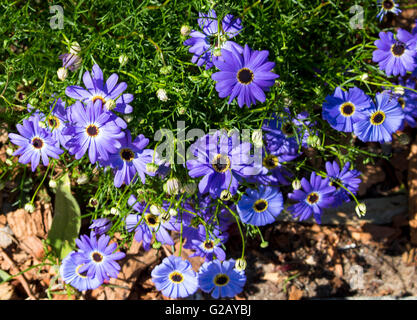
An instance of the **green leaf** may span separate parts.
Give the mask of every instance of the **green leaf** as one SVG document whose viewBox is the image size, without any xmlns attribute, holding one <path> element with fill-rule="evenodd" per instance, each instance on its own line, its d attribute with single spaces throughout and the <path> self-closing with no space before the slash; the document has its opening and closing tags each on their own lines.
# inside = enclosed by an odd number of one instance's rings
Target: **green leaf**
<svg viewBox="0 0 417 320">
<path fill-rule="evenodd" d="M 5 271 L 0 269 L 0 280 L 1 280 L 0 282 L 2 282 L 10 278 L 12 276 Z"/>
<path fill-rule="evenodd" d="M 69 174 L 65 174 L 57 183 L 54 211 L 54 215 L 50 231 L 49 232 L 47 242 L 53 249 L 58 257 L 62 259 L 75 247 L 75 240 L 78 236 L 81 225 L 81 218 L 80 207 L 71 192 Z"/>
</svg>

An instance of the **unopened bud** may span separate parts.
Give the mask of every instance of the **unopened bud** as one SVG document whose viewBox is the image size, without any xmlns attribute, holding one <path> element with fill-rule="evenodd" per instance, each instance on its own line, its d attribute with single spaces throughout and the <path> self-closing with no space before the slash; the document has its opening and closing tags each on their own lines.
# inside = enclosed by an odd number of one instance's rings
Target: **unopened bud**
<svg viewBox="0 0 417 320">
<path fill-rule="evenodd" d="M 162 242 L 156 241 L 152 244 L 152 248 L 154 249 L 158 249 L 161 248 L 162 244 L 160 243 Z"/>
<path fill-rule="evenodd" d="M 59 80 L 63 81 L 67 78 L 68 74 L 68 72 L 66 68 L 62 67 L 57 70 L 57 75 Z"/>
<path fill-rule="evenodd" d="M 159 100 L 164 101 L 166 101 L 170 98 L 168 98 L 166 90 L 165 90 L 161 88 L 157 90 L 156 94 Z"/>
<path fill-rule="evenodd" d="M 398 95 L 404 95 L 405 91 L 404 88 L 400 87 L 395 87 L 394 89 L 394 93 Z"/>
<path fill-rule="evenodd" d="M 85 174 L 83 174 L 79 176 L 77 180 L 76 179 L 77 184 L 81 185 L 86 184 L 89 180 L 88 176 Z"/>
<path fill-rule="evenodd" d="M 188 36 L 190 34 L 191 30 L 189 26 L 185 25 L 183 25 L 180 30 L 181 35 L 184 36 Z"/>
<path fill-rule="evenodd" d="M 110 214 L 115 215 L 119 215 L 120 213 L 120 212 L 117 208 L 113 207 L 110 209 Z"/>
<path fill-rule="evenodd" d="M 262 130 L 258 129 L 252 132 L 252 141 L 255 147 L 262 147 L 263 143 Z"/>
<path fill-rule="evenodd" d="M 360 76 L 360 80 L 363 81 L 367 80 L 369 77 L 370 76 L 366 73 L 365 73 Z"/>
<path fill-rule="evenodd" d="M 160 216 L 162 224 L 163 223 L 165 223 L 169 221 L 171 217 L 170 213 L 171 212 L 167 211 L 162 210 L 162 212 Z"/>
<path fill-rule="evenodd" d="M 159 207 L 153 204 L 152 204 L 149 209 L 151 213 L 151 214 L 156 215 L 158 215 L 159 216 L 161 212 L 160 211 Z"/>
<path fill-rule="evenodd" d="M 106 102 L 104 106 L 107 110 L 113 110 L 115 108 L 116 104 L 114 100 L 113 99 L 110 99 L 106 100 Z"/>
<path fill-rule="evenodd" d="M 72 54 L 78 54 L 81 50 L 81 48 L 78 42 L 75 41 L 71 43 L 70 52 Z"/>
<path fill-rule="evenodd" d="M 227 201 L 231 199 L 232 197 L 232 195 L 229 190 L 222 190 L 221 194 L 220 195 L 220 199 L 223 201 Z"/>
<path fill-rule="evenodd" d="M 12 166 L 13 164 L 13 163 L 10 159 L 6 159 L 5 163 L 6 163 L 7 166 Z"/>
<path fill-rule="evenodd" d="M 147 163 L 146 166 L 146 171 L 150 173 L 154 173 L 158 170 L 159 166 L 156 164 L 152 162 L 153 163 Z"/>
<path fill-rule="evenodd" d="M 180 192 L 180 188 L 181 188 L 179 180 L 177 178 L 173 177 L 173 178 L 168 179 L 166 183 L 164 184 L 163 189 L 168 195 L 176 195 Z"/>
<path fill-rule="evenodd" d="M 120 65 L 122 66 L 126 65 L 128 61 L 128 57 L 124 54 L 120 55 L 118 60 L 119 60 Z"/>
<path fill-rule="evenodd" d="M 220 55 L 221 57 L 221 48 L 215 48 L 213 52 L 213 56 L 219 57 Z"/>
<path fill-rule="evenodd" d="M 197 188 L 197 187 L 196 183 L 192 182 L 188 182 L 190 183 L 185 184 L 183 188 L 184 188 L 184 192 L 188 194 L 188 195 L 192 195 L 196 192 Z"/>
<path fill-rule="evenodd" d="M 180 115 L 184 115 L 185 114 L 187 110 L 186 107 L 181 106 L 181 107 L 178 108 L 178 112 Z"/>
<path fill-rule="evenodd" d="M 321 141 L 319 137 L 315 135 L 310 135 L 307 139 L 308 146 L 309 144 L 312 148 L 316 148 L 320 146 L 321 145 Z"/>
<path fill-rule="evenodd" d="M 402 134 L 398 137 L 399 143 L 403 145 L 407 145 L 411 142 L 410 137 L 406 134 L 404 133 Z"/>
<path fill-rule="evenodd" d="M 239 271 L 244 271 L 246 269 L 247 265 L 247 263 L 245 259 L 241 258 L 240 258 L 236 260 L 235 265 L 235 269 L 237 269 Z"/>
<path fill-rule="evenodd" d="M 160 68 L 160 73 L 163 75 L 167 75 L 171 73 L 172 71 L 172 66 L 168 65 L 169 66 L 164 66 Z"/>
<path fill-rule="evenodd" d="M 49 187 L 52 188 L 56 188 L 57 187 L 57 183 L 56 180 L 52 179 L 49 181 Z"/>
<path fill-rule="evenodd" d="M 14 155 L 13 154 L 13 149 L 11 148 L 7 148 L 6 150 L 6 154 L 10 156 Z"/>
<path fill-rule="evenodd" d="M 262 243 L 260 245 L 261 248 L 267 248 L 269 245 L 270 244 L 266 241 L 262 241 Z"/>
<path fill-rule="evenodd" d="M 170 216 L 174 217 L 177 216 L 178 213 L 177 210 L 176 210 L 172 208 L 170 208 L 169 211 Z"/>
<path fill-rule="evenodd" d="M 366 204 L 364 203 L 359 203 L 355 208 L 356 214 L 360 217 L 365 216 L 366 212 Z"/>
<path fill-rule="evenodd" d="M 293 179 L 292 186 L 294 190 L 299 190 L 301 188 L 301 184 L 300 180 L 296 178 L 294 181 Z"/>
<path fill-rule="evenodd" d="M 24 207 L 24 210 L 29 211 L 27 212 L 33 213 L 35 209 L 34 205 L 30 202 L 28 203 L 26 203 Z"/>
</svg>

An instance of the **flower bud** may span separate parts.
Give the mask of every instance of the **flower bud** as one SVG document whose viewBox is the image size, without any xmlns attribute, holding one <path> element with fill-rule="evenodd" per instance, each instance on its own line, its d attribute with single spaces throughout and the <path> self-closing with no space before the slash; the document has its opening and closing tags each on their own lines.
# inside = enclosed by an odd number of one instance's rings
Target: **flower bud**
<svg viewBox="0 0 417 320">
<path fill-rule="evenodd" d="M 178 112 L 180 115 L 184 115 L 186 113 L 187 109 L 187 108 L 182 106 L 178 108 Z"/>
<path fill-rule="evenodd" d="M 293 179 L 292 186 L 294 190 L 298 190 L 301 189 L 301 184 L 300 180 L 296 178 L 294 181 Z"/>
<path fill-rule="evenodd" d="M 172 71 L 172 66 L 168 65 L 170 66 L 164 66 L 160 68 L 160 73 L 163 75 L 167 75 L 171 73 Z"/>
<path fill-rule="evenodd" d="M 307 141 L 308 145 L 312 147 L 312 148 L 316 148 L 320 146 L 321 145 L 321 141 L 319 137 L 315 135 L 310 135 L 307 139 Z"/>
<path fill-rule="evenodd" d="M 220 195 L 220 199 L 223 201 L 227 201 L 231 199 L 232 197 L 232 195 L 229 190 L 222 190 L 221 194 Z"/>
<path fill-rule="evenodd" d="M 152 244 L 152 248 L 154 249 L 158 249 L 161 248 L 162 244 L 160 243 L 162 242 L 156 241 Z"/>
<path fill-rule="evenodd" d="M 177 216 L 178 213 L 176 209 L 170 208 L 169 211 L 170 216 L 173 217 Z"/>
<path fill-rule="evenodd" d="M 75 41 L 71 43 L 70 52 L 72 54 L 78 54 L 81 50 L 81 48 L 78 42 Z"/>
<path fill-rule="evenodd" d="M 113 99 L 109 99 L 105 101 L 104 107 L 108 110 L 113 110 L 115 108 L 116 104 L 114 100 Z"/>
<path fill-rule="evenodd" d="M 151 163 L 147 163 L 146 166 L 146 171 L 150 173 L 154 173 L 158 170 L 159 166 L 156 164 L 152 162 Z"/>
<path fill-rule="evenodd" d="M 6 163 L 7 166 L 12 166 L 13 164 L 13 163 L 10 159 L 6 159 L 5 163 Z"/>
<path fill-rule="evenodd" d="M 161 222 L 164 223 L 168 222 L 170 220 L 171 216 L 169 211 L 162 210 L 162 213 L 160 214 Z"/>
<path fill-rule="evenodd" d="M 252 141 L 255 147 L 262 147 L 263 143 L 262 130 L 258 129 L 252 132 Z"/>
<path fill-rule="evenodd" d="M 244 271 L 246 269 L 247 265 L 247 263 L 245 259 L 241 258 L 240 258 L 236 260 L 235 265 L 235 269 L 237 269 L 239 271 Z"/>
<path fill-rule="evenodd" d="M 197 187 L 196 183 L 192 182 L 188 182 L 190 183 L 185 184 L 183 188 L 184 188 L 184 192 L 188 194 L 188 195 L 192 195 L 196 192 L 197 188 Z"/>
<path fill-rule="evenodd" d="M 57 183 L 56 180 L 52 179 L 49 181 L 49 187 L 52 188 L 56 188 L 57 187 Z"/>
<path fill-rule="evenodd" d="M 181 35 L 184 36 L 188 36 L 190 34 L 191 30 L 189 26 L 185 25 L 183 25 L 180 30 Z"/>
<path fill-rule="evenodd" d="M 33 213 L 35 209 L 34 205 L 30 202 L 28 203 L 26 203 L 24 207 L 24 210 L 29 211 L 27 212 Z"/>
<path fill-rule="evenodd" d="M 399 143 L 403 145 L 407 145 L 411 142 L 410 137 L 406 134 L 404 133 L 402 134 L 398 137 Z"/>
<path fill-rule="evenodd" d="M 14 155 L 13 154 L 13 149 L 11 148 L 7 148 L 6 150 L 6 154 L 10 156 Z"/>
<path fill-rule="evenodd" d="M 260 245 L 261 248 L 267 248 L 269 245 L 270 244 L 266 241 L 262 241 L 262 243 Z"/>
<path fill-rule="evenodd" d="M 110 210 L 110 214 L 115 215 L 119 215 L 120 213 L 120 212 L 116 207 L 112 207 Z"/>
<path fill-rule="evenodd" d="M 356 214 L 360 217 L 365 216 L 366 212 L 366 204 L 364 203 L 359 203 L 355 208 Z"/>
<path fill-rule="evenodd" d="M 68 72 L 66 68 L 62 67 L 57 70 L 58 79 L 62 81 L 63 81 L 67 78 L 68 74 Z"/>
<path fill-rule="evenodd" d="M 370 76 L 366 73 L 364 73 L 360 76 L 360 80 L 363 81 L 367 80 L 369 77 Z"/>
<path fill-rule="evenodd" d="M 404 88 L 400 87 L 395 87 L 394 89 L 394 93 L 398 95 L 404 95 L 405 91 Z"/>
<path fill-rule="evenodd" d="M 165 192 L 169 195 L 176 195 L 180 192 L 181 186 L 179 180 L 176 178 L 174 177 L 167 180 L 163 187 L 164 192 Z"/>
<path fill-rule="evenodd" d="M 118 59 L 121 66 L 122 66 L 126 65 L 128 61 L 128 57 L 124 54 L 122 54 L 118 57 L 120 58 Z"/>
<path fill-rule="evenodd" d="M 219 57 L 220 55 L 221 57 L 221 48 L 215 48 L 213 52 L 213 56 Z"/>
<path fill-rule="evenodd" d="M 165 90 L 161 88 L 157 90 L 156 94 L 159 100 L 164 101 L 166 101 L 170 98 L 168 98 L 166 90 Z"/>
<path fill-rule="evenodd" d="M 152 213 L 150 214 L 157 215 L 159 216 L 161 213 L 159 207 L 156 205 L 152 204 L 149 209 L 149 211 Z"/>
<path fill-rule="evenodd" d="M 76 184 L 82 185 L 88 183 L 89 179 L 89 177 L 85 174 L 83 174 L 79 176 L 76 181 L 78 183 Z"/>
</svg>

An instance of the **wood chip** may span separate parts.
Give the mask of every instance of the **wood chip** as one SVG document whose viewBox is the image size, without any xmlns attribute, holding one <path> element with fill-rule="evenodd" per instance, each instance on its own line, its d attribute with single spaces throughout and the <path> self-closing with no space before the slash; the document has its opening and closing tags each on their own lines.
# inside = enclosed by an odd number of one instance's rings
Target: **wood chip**
<svg viewBox="0 0 417 320">
<path fill-rule="evenodd" d="M 299 289 L 295 286 L 291 286 L 289 293 L 289 295 L 288 299 L 291 300 L 299 300 L 301 299 L 303 295 L 303 291 Z"/>
</svg>

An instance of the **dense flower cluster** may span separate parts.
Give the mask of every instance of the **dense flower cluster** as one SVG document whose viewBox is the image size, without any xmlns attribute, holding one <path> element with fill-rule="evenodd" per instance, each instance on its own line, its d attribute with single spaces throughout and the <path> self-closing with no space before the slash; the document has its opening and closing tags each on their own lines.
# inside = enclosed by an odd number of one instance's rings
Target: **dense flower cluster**
<svg viewBox="0 0 417 320">
<path fill-rule="evenodd" d="M 363 215 L 367 208 L 356 199 L 362 174 L 342 155 L 324 155 L 322 169 L 302 166 L 313 149 L 322 150 L 324 143 L 317 132 L 320 119 L 305 111 L 298 113 L 290 107 L 267 110 L 267 116 L 259 119 L 261 130 L 249 140 L 242 139 L 238 132 L 218 130 L 198 138 L 190 147 L 190 155 L 183 165 L 173 168 L 175 164 L 163 159 L 154 149 L 149 149 L 150 140 L 141 133 L 135 137 L 122 116 L 133 113 L 133 95 L 125 92 L 128 86 L 114 72 L 106 80 L 100 67 L 95 63 L 91 71 L 86 71 L 82 77 L 84 86 L 70 85 L 66 87 L 67 102 L 55 97 L 46 115 L 29 105 L 30 116 L 17 126 L 19 134 L 9 133 L 10 140 L 20 148 L 14 153 L 24 165 L 30 162 L 34 172 L 41 161 L 47 167 L 50 158 L 59 159 L 64 152 L 78 160 L 84 157 L 103 171 L 111 171 L 114 187 L 127 192 L 123 205 L 111 208 L 110 212 L 119 218 L 118 224 L 147 250 L 163 248 L 167 256 L 151 271 L 152 281 L 165 297 L 185 298 L 200 290 L 216 298 L 234 297 L 242 291 L 246 282 L 244 253 L 238 260 L 227 257 L 226 246 L 232 228 L 238 228 L 243 238 L 242 225 L 250 235 L 261 234 L 260 227 L 275 223 L 282 212 L 286 211 L 300 221 L 313 218 L 320 224 L 326 208 L 335 208 L 353 199 L 357 204 L 356 211 Z M 356 86 L 345 90 L 339 86 L 323 102 L 321 116 L 334 130 L 352 134 L 363 142 L 390 142 L 394 133 L 407 125 L 416 127 L 417 95 L 413 78 L 407 78 L 409 72 L 417 72 L 417 31 L 408 32 L 401 29 L 396 34 L 381 32 L 373 59 L 388 76 L 401 76 L 398 82 L 404 90 L 387 89 L 371 97 Z M 239 108 L 266 101 L 266 94 L 279 76 L 272 71 L 276 64 L 268 60 L 269 50 L 252 50 L 247 44 L 242 46 L 231 40 L 243 31 L 242 20 L 230 14 L 218 18 L 214 10 L 199 14 L 198 25 L 201 31 L 192 30 L 184 43 L 193 55 L 192 62 L 209 70 L 214 67 L 218 69 L 210 75 L 220 98 L 228 98 L 229 105 L 236 98 Z M 62 262 L 60 273 L 64 282 L 81 291 L 96 288 L 118 275 L 120 267 L 116 261 L 125 258 L 123 251 L 115 252 L 117 243 L 109 244 L 111 231 L 116 224 L 109 217 L 100 217 L 92 221 L 90 236 L 83 235 L 75 242 L 80 250 L 71 252 Z M 191 250 L 191 257 L 201 257 L 204 261 L 198 270 L 188 261 L 170 251 L 179 241 L 181 248 Z M 76 70 L 82 62 L 77 51 L 60 56 L 65 69 Z M 388 12 L 398 14 L 400 10 L 394 1 L 379 1 L 381 20 Z M 157 196 L 150 192 L 149 181 L 160 187 Z M 156 93 L 161 102 L 169 100 L 166 91 Z M 95 209 L 99 206 L 97 199 L 91 197 L 89 205 Z"/>
</svg>

